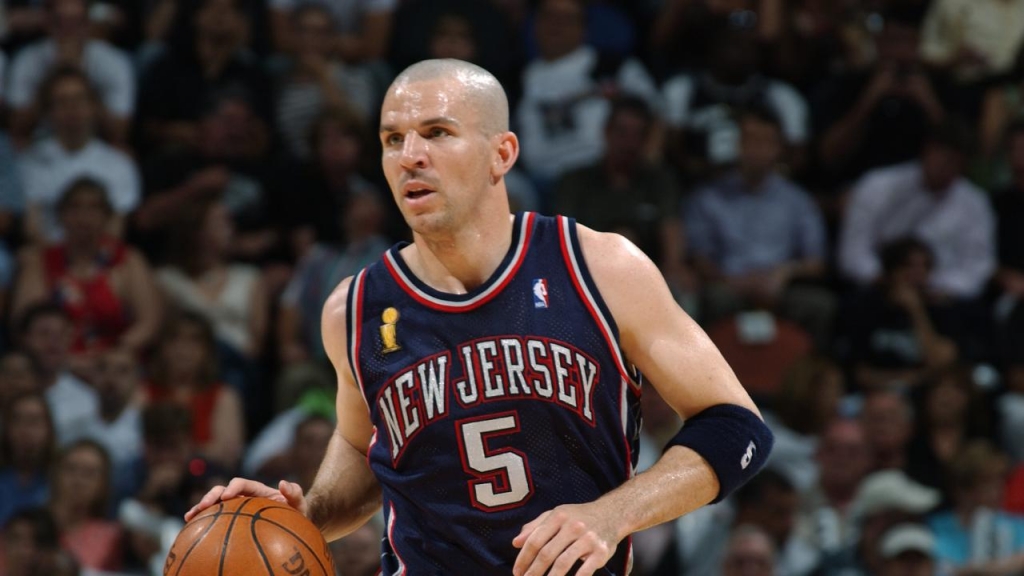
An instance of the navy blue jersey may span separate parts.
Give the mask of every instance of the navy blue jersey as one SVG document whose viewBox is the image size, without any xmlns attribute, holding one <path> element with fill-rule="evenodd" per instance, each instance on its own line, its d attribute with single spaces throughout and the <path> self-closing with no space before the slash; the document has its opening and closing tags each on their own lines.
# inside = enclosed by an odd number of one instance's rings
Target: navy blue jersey
<svg viewBox="0 0 1024 576">
<path fill-rule="evenodd" d="M 349 357 L 376 430 L 368 454 L 369 465 L 381 484 L 386 525 L 382 554 L 383 574 L 509 574 L 518 552 L 511 542 L 525 524 L 560 504 L 590 502 L 626 481 L 635 469 L 639 423 L 639 387 L 619 348 L 617 328 L 588 272 L 579 248 L 575 221 L 526 213 L 516 215 L 511 248 L 490 279 L 465 295 L 451 295 L 434 290 L 414 276 L 400 254 L 401 243 L 355 277 L 348 298 Z M 631 562 L 628 538 L 600 574 L 625 575 Z"/>
</svg>

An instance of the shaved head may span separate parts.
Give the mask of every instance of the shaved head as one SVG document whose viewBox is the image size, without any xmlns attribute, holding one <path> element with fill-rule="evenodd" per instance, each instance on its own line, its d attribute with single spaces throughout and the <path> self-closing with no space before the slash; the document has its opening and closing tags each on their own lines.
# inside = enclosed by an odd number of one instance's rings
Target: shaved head
<svg viewBox="0 0 1024 576">
<path fill-rule="evenodd" d="M 389 95 L 401 90 L 404 86 L 420 82 L 447 81 L 459 90 L 458 97 L 476 112 L 480 127 L 487 137 L 509 131 L 509 106 L 506 94 L 502 86 L 492 74 L 481 67 L 471 63 L 454 59 L 433 59 L 419 62 L 410 66 L 400 73 L 391 85 L 388 91 Z"/>
</svg>

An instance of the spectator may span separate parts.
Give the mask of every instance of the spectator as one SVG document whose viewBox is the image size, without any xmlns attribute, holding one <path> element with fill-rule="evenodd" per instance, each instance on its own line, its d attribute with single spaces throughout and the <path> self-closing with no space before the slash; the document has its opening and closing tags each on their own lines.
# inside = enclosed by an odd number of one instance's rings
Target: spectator
<svg viewBox="0 0 1024 576">
<path fill-rule="evenodd" d="M 871 469 L 876 471 L 887 470 L 904 470 L 908 461 L 908 444 L 913 432 L 915 419 L 913 408 L 904 394 L 891 390 L 882 389 L 867 393 L 863 400 L 860 417 L 874 460 Z"/>
<path fill-rule="evenodd" d="M 336 426 L 332 419 L 317 415 L 312 415 L 303 420 L 295 427 L 294 438 L 288 450 L 267 461 L 256 474 L 272 483 L 284 479 L 297 484 L 307 490 L 312 484 Z"/>
<path fill-rule="evenodd" d="M 872 456 L 864 429 L 858 420 L 846 418 L 835 418 L 826 429 L 821 438 L 816 455 L 818 476 L 816 484 L 804 494 L 799 517 L 797 521 L 797 533 L 816 549 L 825 554 L 836 552 L 850 540 L 850 524 L 851 510 L 858 488 L 871 469 Z"/>
<path fill-rule="evenodd" d="M 99 413 L 97 418 L 85 422 L 73 433 L 71 437 L 89 439 L 102 445 L 112 459 L 111 479 L 115 487 L 115 494 L 122 494 L 124 486 L 130 483 L 131 468 L 141 455 L 142 449 L 141 400 L 143 392 L 140 383 L 141 371 L 135 356 L 121 349 L 114 349 L 104 353 L 98 358 L 94 385 L 99 397 Z"/>
<path fill-rule="evenodd" d="M 380 535 L 385 527 L 381 515 L 375 515 L 359 528 L 348 535 L 329 544 L 334 561 L 336 570 L 346 576 L 373 576 L 380 571 L 380 562 L 378 546 Z"/>
<path fill-rule="evenodd" d="M 36 367 L 31 357 L 26 353 L 19 351 L 10 351 L 0 357 L 0 415 L 4 412 L 12 399 L 24 393 L 37 392 L 41 389 Z"/>
<path fill-rule="evenodd" d="M 639 61 L 631 59 L 623 60 L 604 56 L 585 44 L 586 24 L 584 4 L 581 0 L 544 0 L 539 5 L 535 23 L 540 56 L 528 63 L 523 72 L 523 94 L 516 113 L 522 145 L 522 160 L 528 172 L 546 190 L 566 171 L 596 162 L 603 153 L 602 129 L 610 111 L 608 96 L 630 94 L 644 98 L 656 109 L 657 93 L 653 81 Z"/>
<path fill-rule="evenodd" d="M 675 276 L 676 284 L 693 284 L 682 268 L 681 223 L 679 219 L 680 189 L 672 173 L 662 165 L 649 162 L 644 158 L 644 150 L 648 148 L 656 121 L 654 114 L 642 98 L 627 96 L 613 100 L 604 129 L 604 154 L 595 164 L 573 170 L 563 175 L 555 188 L 554 207 L 557 213 L 572 217 L 582 224 L 600 231 L 621 233 L 630 238 L 669 275 Z"/>
<path fill-rule="evenodd" d="M 1020 187 L 1021 173 L 1023 162 L 1018 141 L 1024 131 L 1024 79 L 1024 49 L 1015 70 L 1007 82 L 995 84 L 986 91 L 978 127 L 978 153 L 971 171 L 973 180 L 985 189 L 1000 192 L 1011 191 Z"/>
<path fill-rule="evenodd" d="M 145 407 L 142 414 L 143 438 L 142 458 L 135 465 L 135 483 L 124 495 L 153 513 L 162 516 L 182 516 L 190 506 L 185 495 L 187 478 L 192 470 L 194 461 L 198 467 L 202 461 L 195 458 L 192 415 L 188 408 L 172 402 L 159 402 Z M 122 503 L 119 515 L 123 515 L 127 501 Z"/>
<path fill-rule="evenodd" d="M 766 421 L 775 434 L 775 442 L 769 461 L 772 467 L 785 473 L 801 493 L 810 489 L 817 479 L 818 471 L 814 461 L 819 448 L 819 438 L 830 428 L 838 413 L 839 406 L 845 387 L 843 374 L 839 366 L 825 356 L 813 354 L 795 361 L 786 371 L 778 395 L 774 398 L 771 411 L 763 411 Z"/>
<path fill-rule="evenodd" d="M 0 556 L 0 571 L 7 576 L 26 576 L 55 575 L 60 552 L 57 527 L 52 517 L 45 508 L 26 508 L 16 513 L 7 521 L 3 531 L 3 547 Z"/>
<path fill-rule="evenodd" d="M 961 83 L 972 83 L 1010 72 L 1024 41 L 1024 3 L 1019 0 L 935 0 L 929 8 L 922 31 L 921 52 L 923 57 L 930 65 L 946 69 Z"/>
<path fill-rule="evenodd" d="M 336 418 L 336 396 L 335 383 L 333 375 L 325 379 L 322 372 L 311 373 L 305 384 L 305 388 L 298 391 L 298 396 L 264 426 L 246 448 L 246 453 L 241 467 L 242 473 L 248 477 L 254 476 L 272 460 L 279 455 L 287 452 L 295 440 L 295 432 L 298 426 L 307 419 L 316 417 L 330 419 Z"/>
<path fill-rule="evenodd" d="M 776 548 L 769 535 L 763 529 L 750 525 L 742 525 L 733 530 L 722 563 L 721 576 L 773 576 L 778 573 L 776 569 Z"/>
<path fill-rule="evenodd" d="M 851 527 L 848 532 L 852 539 L 845 543 L 840 551 L 825 555 L 815 574 L 821 576 L 880 576 L 884 560 L 881 544 L 883 536 L 889 529 L 902 523 L 923 521 L 925 514 L 935 508 L 939 500 L 939 493 L 913 482 L 898 470 L 887 470 L 875 473 L 864 479 L 851 506 Z"/>
<path fill-rule="evenodd" d="M 44 504 L 48 496 L 49 480 L 48 476 L 56 447 L 56 439 L 52 419 L 44 398 L 36 393 L 26 393 L 13 398 L 4 410 L 0 438 L 0 514 L 0 527 L 19 510 Z"/>
<path fill-rule="evenodd" d="M 909 476 L 915 480 L 943 492 L 949 502 L 948 481 L 953 460 L 967 444 L 976 439 L 993 441 L 996 433 L 990 428 L 995 413 L 983 392 L 977 388 L 972 378 L 971 369 L 965 366 L 958 366 L 943 371 L 926 381 L 920 390 L 917 414 L 917 429 L 908 446 L 908 459 L 906 470 Z"/>
<path fill-rule="evenodd" d="M 879 576 L 933 576 L 936 572 L 936 564 L 934 556 L 935 548 L 934 537 L 926 526 L 918 524 L 902 524 L 889 529 L 881 539 L 879 553 L 882 558 Z"/>
<path fill-rule="evenodd" d="M 374 193 L 361 192 L 350 195 L 347 205 L 340 212 L 341 228 L 346 237 L 346 243 L 337 246 L 322 242 L 313 245 L 300 260 L 281 298 L 277 319 L 278 341 L 281 359 L 287 366 L 311 361 L 323 367 L 327 360 L 320 334 L 321 313 L 327 298 L 342 279 L 355 273 L 371 263 L 387 250 L 390 244 L 383 234 L 384 219 L 386 215 L 381 199 Z"/>
<path fill-rule="evenodd" d="M 1024 121 L 1014 123 L 1008 131 L 1007 140 L 1008 158 L 1012 174 L 1011 184 L 1000 193 L 994 196 L 994 210 L 997 216 L 998 269 L 995 278 L 999 298 L 995 310 L 1002 344 L 1002 356 L 1015 356 L 1022 343 L 1019 339 L 1024 332 L 1024 227 L 1019 226 L 1024 219 Z M 1018 344 L 1016 350 L 1011 347 L 1010 343 Z"/>
<path fill-rule="evenodd" d="M 909 388 L 919 383 L 931 373 L 952 363 L 957 357 L 957 346 L 946 336 L 952 330 L 943 309 L 934 305 L 929 285 L 932 274 L 932 252 L 928 246 L 917 240 L 909 238 L 886 243 L 881 252 L 883 275 L 879 284 L 859 295 L 847 309 L 847 317 L 840 330 L 850 363 L 854 367 L 855 381 L 860 390 L 870 390 L 890 386 Z"/>
<path fill-rule="evenodd" d="M 176 225 L 169 242 L 170 265 L 160 268 L 157 274 L 160 285 L 173 305 L 201 316 L 213 326 L 218 344 L 224 347 L 229 356 L 243 362 L 255 359 L 261 351 L 264 341 L 268 311 L 266 299 L 259 270 L 252 266 L 232 263 L 227 259 L 234 235 L 233 226 L 225 204 L 217 201 L 205 201 L 192 205 Z"/>
<path fill-rule="evenodd" d="M 929 286 L 938 293 L 956 299 L 969 299 L 978 296 L 996 266 L 994 215 L 984 193 L 963 178 L 964 162 L 969 149 L 965 134 L 959 126 L 950 124 L 932 132 L 923 147 L 919 160 L 868 172 L 854 187 L 843 221 L 838 258 L 841 272 L 852 281 L 863 284 L 875 281 L 883 270 L 876 250 L 881 244 L 906 236 L 915 236 L 927 244 L 935 255 L 935 271 Z"/>
<path fill-rule="evenodd" d="M 21 346 L 32 359 L 38 371 L 40 383 L 52 416 L 58 442 L 61 446 L 68 441 L 73 430 L 84 422 L 95 418 L 100 407 L 96 391 L 72 372 L 73 358 L 70 352 L 74 336 L 73 325 L 63 309 L 53 304 L 40 304 L 27 309 L 20 318 L 18 330 Z M 79 372 L 90 372 L 93 368 L 91 359 L 81 357 L 76 367 Z"/>
<path fill-rule="evenodd" d="M 82 567 L 93 570 L 116 571 L 121 569 L 123 561 L 123 536 L 121 528 L 116 522 L 106 520 L 112 490 L 110 457 L 102 446 L 90 440 L 80 440 L 66 447 L 56 462 L 49 507 L 60 529 L 63 547 L 71 553 Z"/>
<path fill-rule="evenodd" d="M 294 34 L 294 53 L 277 76 L 276 125 L 283 138 L 289 153 L 299 159 L 306 160 L 311 154 L 308 135 L 313 123 L 325 108 L 348 107 L 357 112 L 363 120 L 375 116 L 377 100 L 373 79 L 365 69 L 343 63 L 332 52 L 330 43 L 333 27 L 331 12 L 325 5 L 305 4 L 294 10 L 291 17 Z"/>
<path fill-rule="evenodd" d="M 787 159 L 797 172 L 803 166 L 806 145 L 810 137 L 807 103 L 795 89 L 784 83 L 761 75 L 756 68 L 758 51 L 754 32 L 743 27 L 727 26 L 716 35 L 706 70 L 678 75 L 666 81 L 663 90 L 666 109 L 665 118 L 670 130 L 667 137 L 672 160 L 682 172 L 695 174 L 698 179 L 712 177 L 741 159 L 741 132 L 735 112 L 751 108 L 768 109 L 775 118 L 782 138 L 772 149 L 776 153 L 773 162 Z"/>
<path fill-rule="evenodd" d="M 56 71 L 42 87 L 41 108 L 49 119 L 53 129 L 53 135 L 34 144 L 21 159 L 21 175 L 25 191 L 26 233 L 30 240 L 40 243 L 60 239 L 63 233 L 58 223 L 56 205 L 61 196 L 76 179 L 87 177 L 101 183 L 106 190 L 115 215 L 110 224 L 110 233 L 120 235 L 124 216 L 135 208 L 140 200 L 140 181 L 138 171 L 132 159 L 122 152 L 106 144 L 97 137 L 96 124 L 98 109 L 95 96 L 86 77 L 77 70 L 62 68 Z"/>
<path fill-rule="evenodd" d="M 927 519 L 936 539 L 936 557 L 941 563 L 956 569 L 958 574 L 1012 574 L 1024 570 L 1024 518 L 1000 512 L 1007 471 L 1007 459 L 986 441 L 976 440 L 965 445 L 958 453 L 952 463 L 950 479 L 953 497 L 953 509 L 934 514 Z"/>
<path fill-rule="evenodd" d="M 824 183 L 834 186 L 842 185 L 857 178 L 867 170 L 911 160 L 920 152 L 921 146 L 931 128 L 945 121 L 947 112 L 942 96 L 946 91 L 938 81 L 930 77 L 921 61 L 918 49 L 920 34 L 915 16 L 893 5 L 885 14 L 875 35 L 875 49 L 877 57 L 872 65 L 864 69 L 853 69 L 825 81 L 815 97 L 816 131 L 820 134 L 818 152 Z"/>
<path fill-rule="evenodd" d="M 699 190 L 688 204 L 685 217 L 688 240 L 704 285 L 703 315 L 706 323 L 712 323 L 751 305 L 782 309 L 783 314 L 804 322 L 821 341 L 825 338 L 835 305 L 832 296 L 822 290 L 790 283 L 799 279 L 813 279 L 823 275 L 826 252 L 824 223 L 820 211 L 806 193 L 776 171 L 784 147 L 782 126 L 768 111 L 749 110 L 739 117 L 741 134 L 738 170 Z"/>
<path fill-rule="evenodd" d="M 21 256 L 21 269 L 12 310 L 16 317 L 29 306 L 49 301 L 61 306 L 73 323 L 75 332 L 72 352 L 78 355 L 91 355 L 118 346 L 139 354 L 152 342 L 160 323 L 160 304 L 152 271 L 141 255 L 108 232 L 114 213 L 105 186 L 88 178 L 73 181 L 57 202 L 56 211 L 65 234 L 62 242 L 46 247 L 29 247 Z"/>
<path fill-rule="evenodd" d="M 46 0 L 46 10 L 48 37 L 24 48 L 12 61 L 6 100 L 13 110 L 11 125 L 15 141 L 22 147 L 28 143 L 39 113 L 33 104 L 37 91 L 51 72 L 63 68 L 73 68 L 79 70 L 97 90 L 97 99 L 103 103 L 96 111 L 98 130 L 119 146 L 126 143 L 131 117 L 134 111 L 136 87 L 133 66 L 125 54 L 102 40 L 91 39 L 89 35 L 88 4 L 85 0 Z"/>
<path fill-rule="evenodd" d="M 189 409 L 192 415 L 192 441 L 200 454 L 230 469 L 236 466 L 241 456 L 245 435 L 241 400 L 238 391 L 219 381 L 216 345 L 213 330 L 207 320 L 194 313 L 185 312 L 170 321 L 161 335 L 150 374 L 152 382 L 148 390 L 149 402 L 172 402 Z"/>
<path fill-rule="evenodd" d="M 217 95 L 227 91 L 242 93 L 250 100 L 253 113 L 265 123 L 270 117 L 270 83 L 262 67 L 246 49 L 250 31 L 250 23 L 238 2 L 230 0 L 204 0 L 192 16 L 193 34 L 189 34 L 189 42 L 174 46 L 157 58 L 147 70 L 140 83 L 140 90 L 138 118 L 144 151 L 193 150 L 201 149 L 207 142 L 199 121 Z"/>
<path fill-rule="evenodd" d="M 330 10 L 335 24 L 330 43 L 332 52 L 345 62 L 356 64 L 384 59 L 390 42 L 393 16 L 398 0 L 307 0 L 307 2 Z M 294 51 L 299 39 L 294 28 L 290 24 L 290 18 L 304 0 L 268 0 L 270 10 L 271 26 L 275 48 L 282 52 Z"/>
<path fill-rule="evenodd" d="M 204 115 L 200 127 L 202 143 L 199 149 L 155 155 L 144 169 L 147 192 L 143 203 L 133 219 L 134 233 L 153 258 L 160 260 L 163 256 L 158 247 L 174 224 L 200 204 L 212 199 L 221 199 L 228 208 L 232 219 L 240 231 L 230 249 L 233 254 L 252 259 L 259 258 L 276 241 L 265 220 L 269 213 L 267 153 L 269 144 L 267 128 L 263 121 L 254 115 L 252 103 L 243 93 L 227 92 L 214 97 Z"/>
</svg>

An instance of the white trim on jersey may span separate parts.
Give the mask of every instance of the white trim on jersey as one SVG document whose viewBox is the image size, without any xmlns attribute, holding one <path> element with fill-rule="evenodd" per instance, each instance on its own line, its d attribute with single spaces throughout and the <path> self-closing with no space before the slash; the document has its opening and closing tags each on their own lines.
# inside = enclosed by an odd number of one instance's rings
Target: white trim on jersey
<svg viewBox="0 0 1024 576">
<path fill-rule="evenodd" d="M 398 276 L 406 287 L 423 299 L 435 305 L 450 309 L 468 308 L 489 297 L 497 290 L 503 287 L 512 272 L 517 269 L 517 265 L 524 255 L 524 248 L 527 244 L 529 227 L 534 217 L 534 213 L 526 213 L 521 219 L 517 245 L 514 254 L 498 278 L 485 290 L 472 298 L 465 301 L 455 301 L 437 298 L 423 291 L 406 275 L 404 270 L 398 263 L 391 250 L 385 251 L 385 256 L 388 260 L 391 268 Z"/>
<path fill-rule="evenodd" d="M 397 560 L 399 565 L 397 570 L 393 576 L 405 576 L 407 572 L 406 566 L 399 553 L 395 544 L 393 534 L 394 527 L 396 516 L 393 503 L 389 503 L 390 510 L 388 516 L 387 529 L 389 545 Z"/>
<path fill-rule="evenodd" d="M 366 270 L 362 269 L 355 277 L 349 287 L 352 294 L 351 303 L 351 308 L 348 312 L 349 361 L 351 369 L 364 401 L 367 402 L 359 361 L 359 349 L 360 345 L 359 338 L 361 331 L 360 320 L 362 304 L 362 288 Z"/>
</svg>

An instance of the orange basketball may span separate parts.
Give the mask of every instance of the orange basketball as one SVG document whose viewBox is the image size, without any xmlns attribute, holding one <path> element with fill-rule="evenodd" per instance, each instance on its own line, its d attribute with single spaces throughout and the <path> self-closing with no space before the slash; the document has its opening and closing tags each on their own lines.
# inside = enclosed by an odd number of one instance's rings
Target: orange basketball
<svg viewBox="0 0 1024 576">
<path fill-rule="evenodd" d="M 163 576 L 335 576 L 334 566 L 328 546 L 318 529 L 306 518 L 290 506 L 264 498 L 241 497 L 222 502 L 207 509 L 187 523 L 177 537 L 165 562 Z"/>
</svg>

